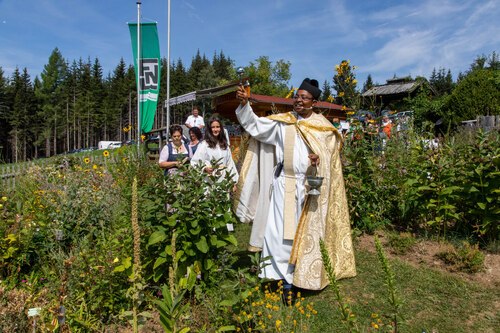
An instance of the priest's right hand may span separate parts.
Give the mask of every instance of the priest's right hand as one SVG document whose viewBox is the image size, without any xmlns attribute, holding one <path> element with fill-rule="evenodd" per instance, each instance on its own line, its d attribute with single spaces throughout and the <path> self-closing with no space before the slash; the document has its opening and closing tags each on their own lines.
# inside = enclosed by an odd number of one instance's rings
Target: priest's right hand
<svg viewBox="0 0 500 333">
<path fill-rule="evenodd" d="M 243 85 L 241 84 L 240 83 L 236 92 L 236 98 L 240 101 L 240 105 L 243 106 L 247 104 L 248 103 L 248 99 L 249 97 Z"/>
</svg>

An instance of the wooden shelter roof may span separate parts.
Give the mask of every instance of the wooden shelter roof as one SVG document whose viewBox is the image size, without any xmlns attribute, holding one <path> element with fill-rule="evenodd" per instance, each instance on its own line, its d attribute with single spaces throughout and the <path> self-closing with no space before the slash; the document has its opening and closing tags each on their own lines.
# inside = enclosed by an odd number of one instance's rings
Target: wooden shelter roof
<svg viewBox="0 0 500 333">
<path fill-rule="evenodd" d="M 411 78 L 392 78 L 394 79 L 389 79 L 385 85 L 374 86 L 362 94 L 363 97 L 379 96 L 388 95 L 394 95 L 411 93 L 420 86 L 421 86 L 422 82 L 420 81 L 411 80 Z"/>
<path fill-rule="evenodd" d="M 213 111 L 218 113 L 222 116 L 235 122 L 237 121 L 235 111 L 239 104 L 239 102 L 236 97 L 236 89 L 240 81 L 221 86 L 202 90 L 195 91 L 179 96 L 172 98 L 168 102 L 170 106 L 195 100 L 199 98 L 210 98 L 212 101 L 212 107 Z M 259 116 L 265 116 L 271 113 L 285 112 L 292 111 L 293 107 L 293 99 L 280 97 L 263 95 L 251 93 L 249 100 L 255 113 Z M 337 104 L 322 101 L 318 101 L 315 106 L 316 110 L 323 113 L 330 120 L 334 117 L 338 117 L 341 119 L 346 119 L 346 111 L 342 110 L 342 106 Z M 167 103 L 165 100 L 165 106 Z"/>
</svg>

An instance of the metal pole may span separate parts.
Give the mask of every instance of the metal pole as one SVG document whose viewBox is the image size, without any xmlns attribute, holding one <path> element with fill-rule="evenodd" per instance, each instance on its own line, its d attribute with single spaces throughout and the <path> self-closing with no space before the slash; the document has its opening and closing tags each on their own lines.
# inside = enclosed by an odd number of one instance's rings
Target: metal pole
<svg viewBox="0 0 500 333">
<path fill-rule="evenodd" d="M 170 123 L 170 107 L 169 103 L 170 97 L 170 35 L 171 27 L 170 23 L 171 9 L 171 2 L 172 1 L 168 0 L 168 8 L 167 29 L 168 29 L 167 34 L 167 74 L 166 97 L 166 136 L 167 134 L 166 142 L 168 142 Z M 160 149 L 163 147 L 159 147 Z"/>
<path fill-rule="evenodd" d="M 141 44 L 141 39 L 140 16 L 140 11 L 141 1 L 137 1 L 137 59 L 137 72 L 136 76 L 137 76 L 136 80 L 137 84 L 137 142 L 138 154 L 139 152 L 141 137 L 141 120 L 140 122 L 141 116 L 140 104 L 141 94 L 140 95 L 141 88 L 140 82 L 141 66 L 141 57 L 142 53 Z"/>
</svg>

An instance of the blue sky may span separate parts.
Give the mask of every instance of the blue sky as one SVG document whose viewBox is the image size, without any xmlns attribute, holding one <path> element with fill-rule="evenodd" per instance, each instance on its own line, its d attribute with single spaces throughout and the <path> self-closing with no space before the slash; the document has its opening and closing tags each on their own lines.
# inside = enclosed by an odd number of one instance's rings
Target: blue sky
<svg viewBox="0 0 500 333">
<path fill-rule="evenodd" d="M 171 0 L 171 57 L 173 61 L 180 58 L 187 67 L 198 49 L 210 59 L 221 50 L 235 61 L 235 66 L 245 66 L 264 54 L 274 61 L 281 59 L 291 62 L 292 78 L 288 84 L 296 86 L 306 77 L 330 81 L 334 74 L 334 65 L 347 58 L 357 67 L 356 74 L 360 87 L 370 73 L 375 82 L 382 83 L 394 76 L 429 76 L 433 68 L 450 68 L 455 79 L 459 72 L 464 72 L 478 55 L 500 51 L 500 0 L 412 0 L 406 1 L 384 0 L 375 1 L 371 0 L 288 0 Z M 27 68 L 32 78 L 40 74 L 53 48 L 58 47 L 64 58 L 71 60 L 100 58 L 105 74 L 112 71 L 122 56 L 127 64 L 132 64 L 132 52 L 127 22 L 137 21 L 137 6 L 135 0 L 0 0 L 0 66 L 8 77 L 16 67 Z M 166 57 L 167 43 L 167 0 L 142 0 L 142 20 L 157 21 L 162 55 Z"/>
</svg>

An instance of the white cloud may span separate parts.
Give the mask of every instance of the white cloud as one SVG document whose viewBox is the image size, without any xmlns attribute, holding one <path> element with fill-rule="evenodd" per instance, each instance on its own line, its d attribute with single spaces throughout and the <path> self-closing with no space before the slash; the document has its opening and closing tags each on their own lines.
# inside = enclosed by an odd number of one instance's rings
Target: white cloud
<svg viewBox="0 0 500 333">
<path fill-rule="evenodd" d="M 435 37 L 432 32 L 428 31 L 414 32 L 409 32 L 402 30 L 397 37 L 390 40 L 374 53 L 374 57 L 369 65 L 364 65 L 365 71 L 372 72 L 386 72 L 397 71 L 407 66 L 413 65 L 425 59 L 429 56 L 429 49 L 433 47 Z"/>
</svg>

